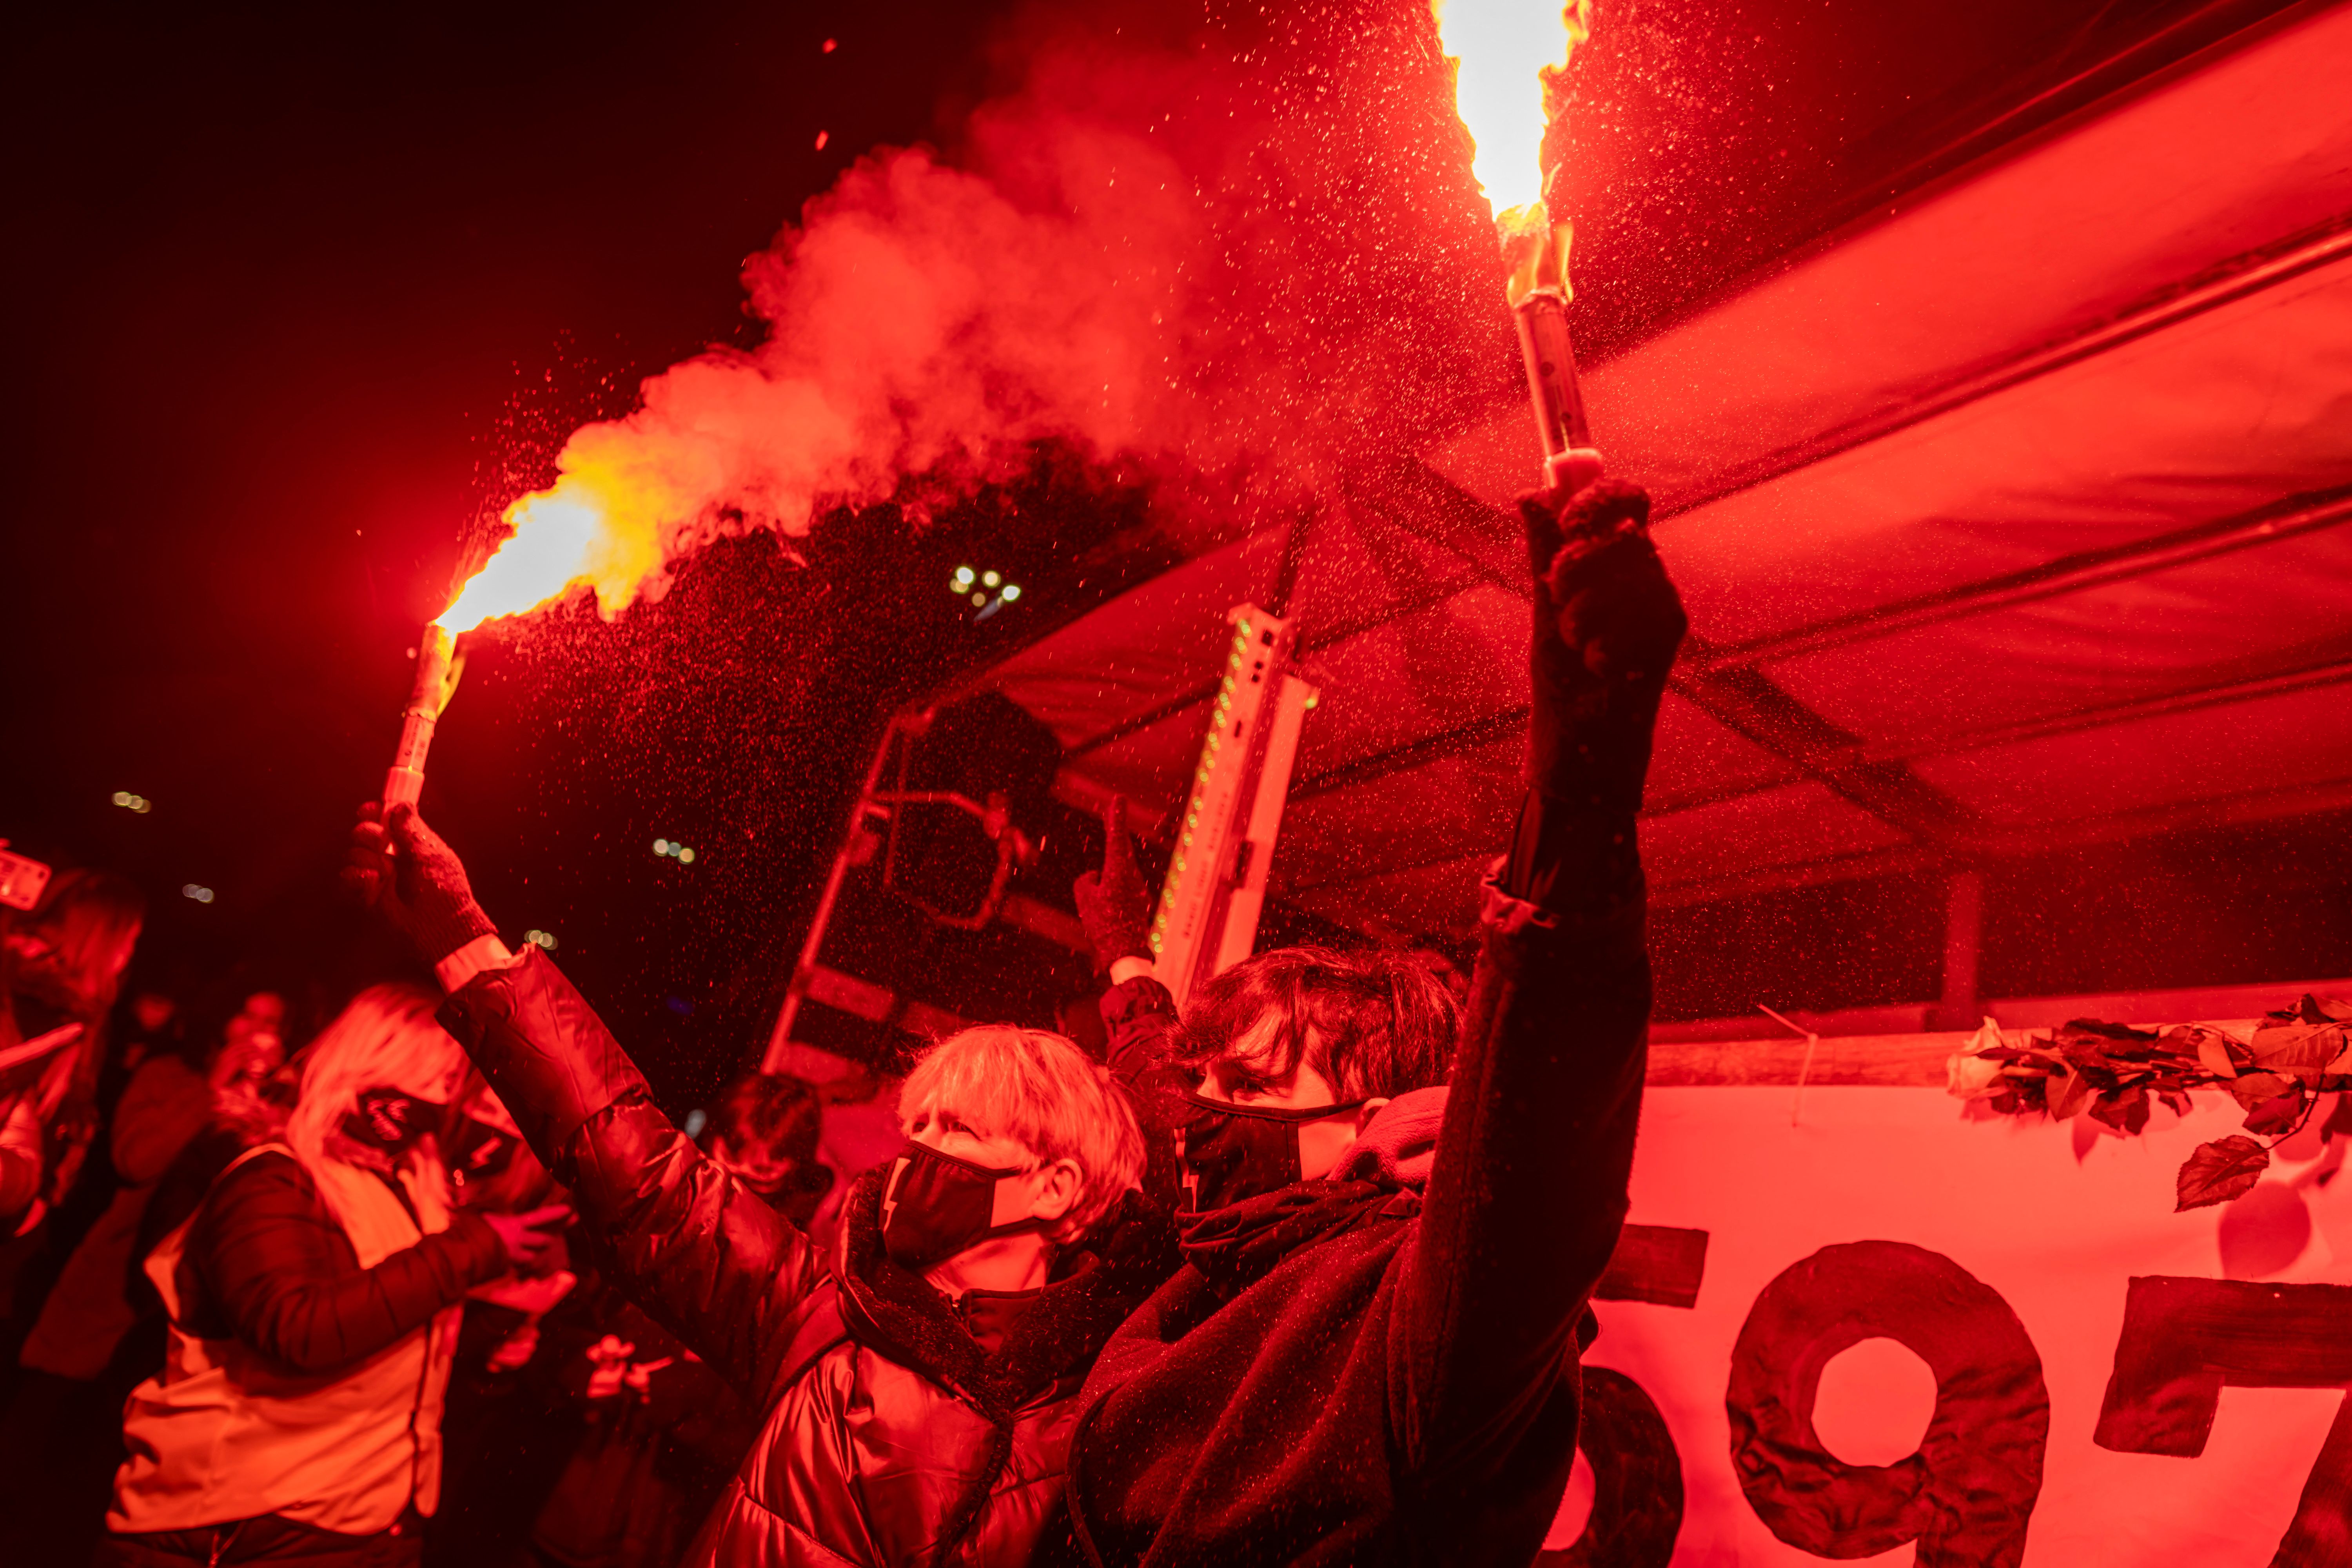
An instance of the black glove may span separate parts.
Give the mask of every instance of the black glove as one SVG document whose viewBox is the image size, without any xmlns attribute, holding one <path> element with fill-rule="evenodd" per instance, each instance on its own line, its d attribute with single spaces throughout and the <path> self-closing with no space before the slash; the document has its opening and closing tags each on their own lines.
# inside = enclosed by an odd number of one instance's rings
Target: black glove
<svg viewBox="0 0 2352 1568">
<path fill-rule="evenodd" d="M 495 934 L 496 927 L 473 897 L 464 868 L 453 850 L 421 820 L 414 806 L 404 804 L 393 806 L 388 825 L 376 803 L 362 805 L 341 880 L 367 906 L 378 910 L 429 965 L 437 963 L 480 936 Z"/>
<path fill-rule="evenodd" d="M 1074 900 L 1089 942 L 1095 951 L 1097 973 L 1106 973 L 1116 960 L 1132 955 L 1149 960 L 1154 955 L 1149 942 L 1150 898 L 1124 825 L 1125 801 L 1115 796 L 1105 812 L 1106 849 L 1102 871 L 1083 873 L 1073 884 Z"/>
<path fill-rule="evenodd" d="M 1675 654 L 1688 626 L 1683 605 L 1648 536 L 1649 497 L 1637 486 L 1604 478 L 1565 500 L 1539 492 L 1520 497 L 1534 576 L 1533 709 L 1530 724 L 1530 786 L 1566 807 L 1631 816 L 1640 806 L 1655 721 Z"/>
</svg>

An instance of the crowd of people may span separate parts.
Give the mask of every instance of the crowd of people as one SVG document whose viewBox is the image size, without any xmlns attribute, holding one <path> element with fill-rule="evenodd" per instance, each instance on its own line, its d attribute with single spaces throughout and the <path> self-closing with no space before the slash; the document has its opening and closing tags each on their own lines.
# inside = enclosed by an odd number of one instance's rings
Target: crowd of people
<svg viewBox="0 0 2352 1568">
<path fill-rule="evenodd" d="M 1534 582 L 1528 791 L 1484 889 L 1483 951 L 1466 1001 L 1425 956 L 1384 949 L 1263 952 L 1196 986 L 1181 1013 L 1153 972 L 1147 890 L 1118 819 L 1075 900 L 1099 962 L 1102 1043 L 1002 1024 L 942 1039 L 877 1092 L 905 1139 L 867 1163 L 824 1135 L 838 1095 L 782 1076 L 749 1074 L 679 1126 L 664 1114 L 621 1043 L 542 950 L 507 948 L 452 849 L 412 807 L 362 808 L 344 882 L 415 953 L 416 979 L 373 984 L 319 1019 L 311 995 L 233 986 L 206 1008 L 153 988 L 117 996 L 142 927 L 137 891 L 104 871 L 61 871 L 31 910 L 0 911 L 0 1306 L 10 1327 L 0 1421 L 0 1512 L 11 1559 L 172 1568 L 192 1563 L 524 1565 L 1529 1563 L 1544 1539 L 1573 1461 L 1589 1301 L 1623 1220 L 1650 998 L 1635 817 L 1660 695 L 1685 623 L 1633 487 L 1609 482 L 1524 503 Z"/>
</svg>

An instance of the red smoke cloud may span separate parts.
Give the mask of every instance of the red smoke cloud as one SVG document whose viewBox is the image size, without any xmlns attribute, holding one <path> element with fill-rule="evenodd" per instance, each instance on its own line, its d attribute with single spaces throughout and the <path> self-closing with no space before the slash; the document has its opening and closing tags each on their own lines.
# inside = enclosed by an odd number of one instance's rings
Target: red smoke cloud
<svg viewBox="0 0 2352 1568">
<path fill-rule="evenodd" d="M 1498 300 L 1498 271 L 1425 5 L 1307 9 L 1270 26 L 1213 24 L 1149 47 L 1065 37 L 1034 51 L 1018 89 L 976 111 L 950 155 L 915 147 L 865 157 L 743 268 L 750 309 L 769 329 L 752 351 L 711 350 L 648 380 L 635 413 L 578 430 L 562 453 L 553 500 L 593 507 L 604 533 L 581 564 L 609 615 L 704 539 L 757 527 L 800 534 L 824 507 L 938 496 L 1020 469 L 1033 443 L 1051 438 L 1167 479 L 1172 522 L 1216 513 L 1220 527 L 1246 522 L 1254 502 L 1322 487 L 1337 465 L 1380 441 L 1411 445 L 1496 389 L 1510 363 Z M 580 514 L 542 496 L 509 513 L 528 534 L 534 512 Z"/>
</svg>

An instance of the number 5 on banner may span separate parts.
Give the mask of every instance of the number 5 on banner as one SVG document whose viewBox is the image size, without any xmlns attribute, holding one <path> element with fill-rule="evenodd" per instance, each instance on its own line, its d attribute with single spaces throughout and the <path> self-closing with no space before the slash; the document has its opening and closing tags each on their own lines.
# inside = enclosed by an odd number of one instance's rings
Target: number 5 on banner
<svg viewBox="0 0 2352 1568">
<path fill-rule="evenodd" d="M 2114 1451 L 2196 1458 L 2207 1445 L 2223 1386 L 2334 1388 L 2352 1384 L 2352 1286 L 2283 1285 L 2179 1277 L 2142 1277 L 2130 1279 L 2123 1327 L 2094 1441 Z M 2307 1478 L 2294 1518 L 2272 1561 L 2274 1568 L 2312 1568 L 2352 1563 L 2352 1395 L 2347 1395 Z"/>
<path fill-rule="evenodd" d="M 1592 1470 L 1593 1495 L 1583 1530 L 1569 1547 L 1539 1552 L 1535 1568 L 1664 1568 L 1671 1558 L 1683 1519 L 1684 1492 L 1679 1453 L 1661 1412 L 1639 1382 L 1612 1369 L 1582 1368 L 1582 1409 L 1578 1445 Z M 1688 1310 L 1695 1305 L 1703 1277 L 1708 1233 L 1700 1229 L 1625 1225 L 1612 1259 L 1594 1292 L 1594 1300 L 1635 1301 Z"/>
</svg>

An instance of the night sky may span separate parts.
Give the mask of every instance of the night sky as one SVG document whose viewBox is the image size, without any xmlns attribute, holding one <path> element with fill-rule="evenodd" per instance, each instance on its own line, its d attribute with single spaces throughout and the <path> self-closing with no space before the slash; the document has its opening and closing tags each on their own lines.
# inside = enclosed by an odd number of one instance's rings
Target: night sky
<svg viewBox="0 0 2352 1568">
<path fill-rule="evenodd" d="M 214 984 L 238 963 L 345 984 L 384 959 L 330 887 L 352 805 L 374 793 L 389 753 L 418 624 L 436 611 L 466 530 L 531 486 L 574 424 L 625 410 L 639 379 L 712 342 L 750 342 L 737 268 L 864 152 L 929 139 L 954 157 L 958 131 L 1043 36 L 1129 26 L 1200 51 L 1264 43 L 1255 8 L 706 5 L 72 9 L 15 24 L 0 88 L 10 174 L 7 314 L 0 833 L 29 852 L 131 871 L 152 900 L 144 965 L 183 985 Z M 476 658 L 437 748 L 425 805 L 465 852 L 501 925 L 554 930 L 593 996 L 698 1089 L 762 1035 L 824 851 L 880 708 L 1102 591 L 1055 570 L 1118 521 L 1039 495 L 1017 524 L 986 505 L 918 533 L 890 516 L 840 519 L 795 563 L 763 538 L 724 546 L 688 565 L 672 597 L 609 626 L 556 616 Z M 1602 353 L 1965 150 L 1965 132 L 2165 23 L 2209 7 L 2011 0 L 1933 13 L 1855 0 L 1814 5 L 1603 3 L 1585 75 L 1579 330 Z M 977 549 L 1039 575 L 1032 620 L 968 628 L 938 589 L 946 565 Z M 1849 943 L 1817 1004 L 1919 993 L 1915 963 Z M 1316 9 L 1356 28 L 1414 25 L 1408 1 Z M 700 846 L 694 868 L 648 853 L 657 835 Z M 109 804 L 117 790 L 152 801 L 145 815 Z"/>
</svg>

